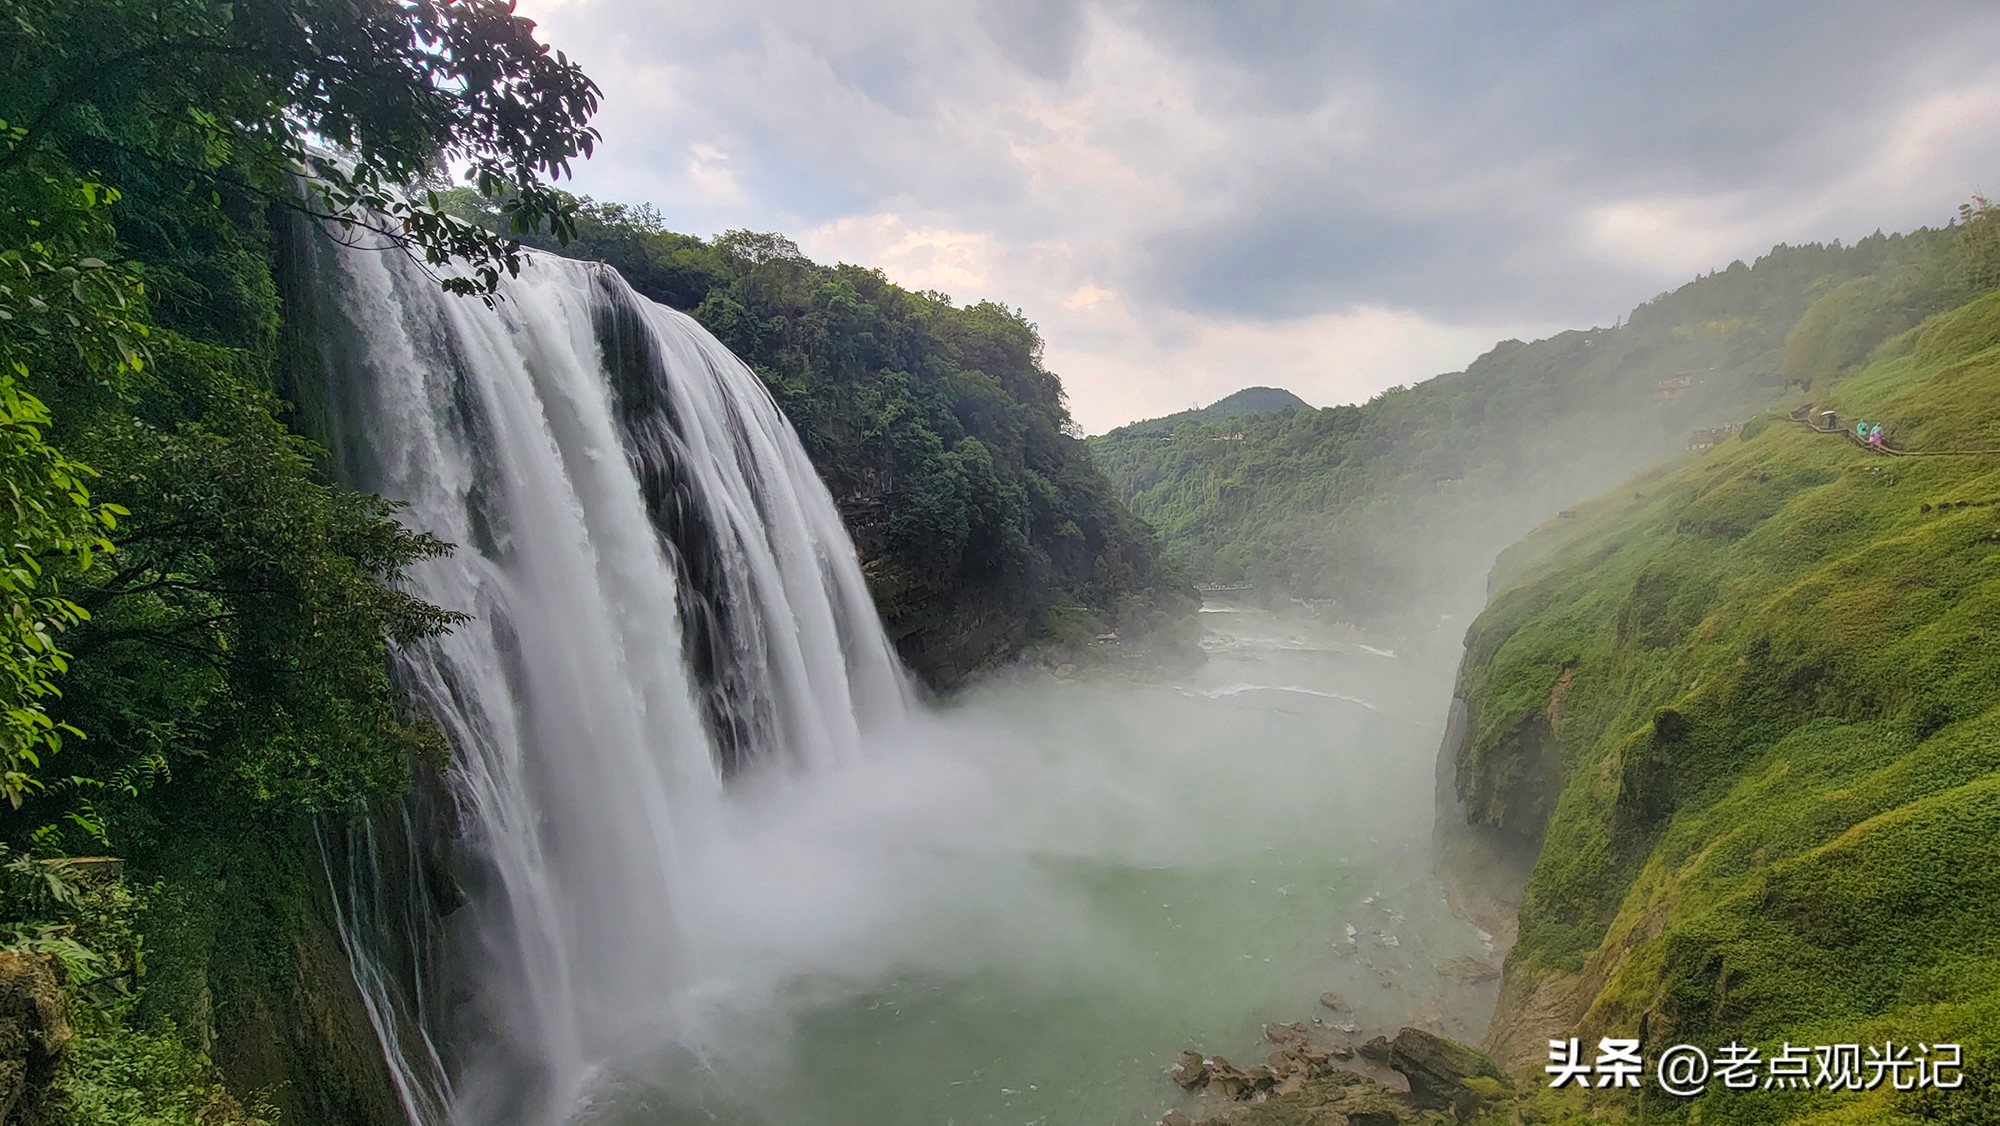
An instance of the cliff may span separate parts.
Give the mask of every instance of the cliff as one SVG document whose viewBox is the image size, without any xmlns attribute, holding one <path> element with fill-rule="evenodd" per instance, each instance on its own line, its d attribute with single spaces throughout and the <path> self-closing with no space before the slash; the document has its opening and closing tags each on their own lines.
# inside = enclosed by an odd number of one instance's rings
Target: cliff
<svg viewBox="0 0 2000 1126">
<path fill-rule="evenodd" d="M 1817 384 L 1809 407 L 1882 422 L 1905 456 L 1888 456 L 1773 413 L 1709 449 L 1689 452 L 1542 527 L 1500 557 L 1488 607 L 1471 628 L 1461 673 L 1462 737 L 1446 743 L 1454 809 L 1488 851 L 1534 856 L 1487 1048 L 1513 1071 L 1540 1071 L 1549 1037 L 1634 1036 L 1643 1023 L 1653 1044 L 1962 1042 L 1969 1073 L 1957 1092 L 1724 1091 L 1696 1101 L 1733 1122 L 1986 1121 L 2000 1034 L 2000 724 L 2000 293 L 1992 293 L 1883 342 L 1862 370 Z"/>
</svg>

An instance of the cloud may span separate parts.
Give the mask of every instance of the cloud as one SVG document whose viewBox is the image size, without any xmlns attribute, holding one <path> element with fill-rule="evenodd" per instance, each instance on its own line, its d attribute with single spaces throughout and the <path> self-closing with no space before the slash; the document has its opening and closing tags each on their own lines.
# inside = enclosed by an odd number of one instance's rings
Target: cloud
<svg viewBox="0 0 2000 1126">
<path fill-rule="evenodd" d="M 716 202 L 739 203 L 744 199 L 744 194 L 729 163 L 729 155 L 717 146 L 698 142 L 690 146 L 690 157 L 687 168 L 687 178 L 703 195 Z"/>
<path fill-rule="evenodd" d="M 992 286 L 995 272 L 1006 267 L 1009 253 L 991 234 L 953 230 L 939 226 L 911 225 L 894 213 L 845 218 L 810 230 L 798 240 L 802 249 L 815 258 L 863 263 L 882 270 L 891 280 L 912 290 L 952 293 L 984 292 Z"/>
<path fill-rule="evenodd" d="M 1063 301 L 1063 307 L 1070 309 L 1085 309 L 1117 299 L 1117 295 L 1111 291 L 1095 285 L 1086 284 L 1073 292 Z"/>
<path fill-rule="evenodd" d="M 529 0 L 522 7 L 605 87 L 604 146 L 577 181 L 597 196 L 658 204 L 673 225 L 703 235 L 734 227 L 789 231 L 812 253 L 878 267 L 902 283 L 1020 307 L 1040 324 L 1079 421 L 1093 430 L 1217 397 L 1247 383 L 1276 383 L 1329 403 L 1462 365 L 1499 338 L 1604 322 L 1696 274 L 1787 240 L 1845 238 L 1943 220 L 2000 162 L 2000 12 L 1988 3 L 1674 0 L 1648 5 L 1406 5 L 1373 0 L 1276 0 L 1244 7 L 1189 0 L 967 0 L 915 6 L 883 0 L 755 0 L 730 6 L 647 0 Z"/>
</svg>

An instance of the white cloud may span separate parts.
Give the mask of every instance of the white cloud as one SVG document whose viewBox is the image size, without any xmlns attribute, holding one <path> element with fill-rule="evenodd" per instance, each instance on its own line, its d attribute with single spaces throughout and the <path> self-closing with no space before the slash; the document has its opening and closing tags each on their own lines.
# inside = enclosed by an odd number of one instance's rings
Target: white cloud
<svg viewBox="0 0 2000 1126">
<path fill-rule="evenodd" d="M 1755 230 L 1747 223 L 1730 221 L 1729 215 L 1742 207 L 1741 201 L 1727 196 L 1698 198 L 1660 197 L 1612 201 L 1589 208 L 1582 220 L 1589 246 L 1599 255 L 1623 265 L 1634 266 L 1665 277 L 1683 277 L 1707 269 L 1765 232 Z"/>
<path fill-rule="evenodd" d="M 826 261 L 852 262 L 880 269 L 892 281 L 909 289 L 937 291 L 955 295 L 978 294 L 990 289 L 995 272 L 1005 268 L 1009 254 L 999 240 L 989 234 L 953 230 L 939 226 L 914 226 L 894 214 L 848 217 L 811 230 L 797 241 L 807 255 Z"/>
<path fill-rule="evenodd" d="M 962 231 L 884 214 L 843 219 L 812 230 L 799 240 L 802 249 L 819 258 L 870 264 L 906 288 L 940 290 L 963 302 L 987 296 L 1025 306 L 1046 339 L 1046 363 L 1063 377 L 1074 416 L 1088 432 L 1101 432 L 1130 420 L 1209 402 L 1251 383 L 1279 384 L 1322 406 L 1364 400 L 1383 387 L 1416 381 L 1460 366 L 1518 325 L 1441 325 L 1411 312 L 1375 307 L 1281 321 L 1223 319 L 1155 309 L 1135 310 L 1115 292 L 1089 279 L 1086 267 L 1063 244 L 1040 244 L 1017 250 L 992 233 Z M 1531 333 L 1554 331 L 1553 326 L 1536 326 Z"/>
<path fill-rule="evenodd" d="M 1114 301 L 1118 298 L 1115 293 L 1100 286 L 1087 284 L 1073 291 L 1063 302 L 1064 307 L 1070 309 L 1086 309 L 1108 301 Z"/>
<path fill-rule="evenodd" d="M 745 197 L 730 165 L 728 154 L 715 145 L 696 143 L 690 146 L 690 157 L 687 168 L 687 176 L 697 189 L 710 200 L 720 203 L 741 203 Z"/>
</svg>

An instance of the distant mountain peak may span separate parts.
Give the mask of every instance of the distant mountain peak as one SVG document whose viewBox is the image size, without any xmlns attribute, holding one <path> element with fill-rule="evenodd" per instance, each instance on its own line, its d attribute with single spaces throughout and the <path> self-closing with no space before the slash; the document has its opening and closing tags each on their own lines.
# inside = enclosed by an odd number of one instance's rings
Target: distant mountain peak
<svg viewBox="0 0 2000 1126">
<path fill-rule="evenodd" d="M 1136 421 L 1114 430 L 1114 434 L 1152 433 L 1171 429 L 1176 424 L 1193 421 L 1208 421 L 1273 413 L 1289 410 L 1312 410 L 1311 405 L 1290 391 L 1266 386 L 1254 386 L 1241 389 L 1204 407 L 1192 407 L 1187 410 L 1160 417 Z"/>
<path fill-rule="evenodd" d="M 1233 393 L 1195 412 L 1203 417 L 1216 418 L 1271 413 L 1288 409 L 1311 410 L 1311 405 L 1292 392 L 1279 388 L 1264 386 L 1251 386 Z"/>
</svg>

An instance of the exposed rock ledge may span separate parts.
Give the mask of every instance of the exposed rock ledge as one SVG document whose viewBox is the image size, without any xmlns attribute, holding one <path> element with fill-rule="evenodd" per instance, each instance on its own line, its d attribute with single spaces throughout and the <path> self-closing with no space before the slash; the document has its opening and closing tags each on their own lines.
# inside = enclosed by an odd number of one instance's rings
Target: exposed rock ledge
<svg viewBox="0 0 2000 1126">
<path fill-rule="evenodd" d="M 1319 1044 L 1303 1023 L 1271 1026 L 1265 1033 L 1276 1047 L 1264 1063 L 1240 1069 L 1221 1057 L 1206 1057 L 1193 1050 L 1184 1051 L 1168 1075 L 1184 1090 L 1219 1097 L 1225 1103 L 1197 1120 L 1204 1126 L 1412 1126 L 1419 1124 L 1474 1123 L 1500 1111 L 1511 1098 L 1512 1086 L 1492 1061 L 1473 1049 L 1417 1028 L 1403 1028 L 1392 1042 L 1380 1036 L 1362 1046 L 1358 1053 L 1401 1074 L 1408 1086 L 1402 1091 L 1334 1062 L 1354 1057 L 1352 1048 Z M 1159 1126 L 1195 1126 L 1196 1120 L 1177 1110 L 1162 1117 Z"/>
</svg>

